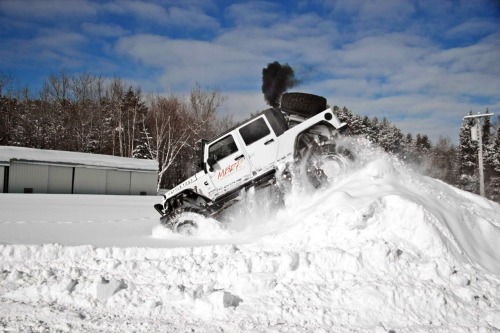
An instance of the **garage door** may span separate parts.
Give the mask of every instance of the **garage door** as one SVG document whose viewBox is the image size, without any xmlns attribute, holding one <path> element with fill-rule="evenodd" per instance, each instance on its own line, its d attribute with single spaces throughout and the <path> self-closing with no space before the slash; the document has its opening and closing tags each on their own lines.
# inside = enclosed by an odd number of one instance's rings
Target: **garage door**
<svg viewBox="0 0 500 333">
<path fill-rule="evenodd" d="M 48 165 L 39 165 L 12 161 L 9 170 L 9 193 L 47 193 L 48 175 Z"/>
<path fill-rule="evenodd" d="M 106 170 L 79 167 L 75 167 L 74 188 L 74 194 L 106 194 Z"/>
<path fill-rule="evenodd" d="M 131 186 L 130 195 L 156 195 L 157 189 L 157 173 L 139 172 L 133 172 L 131 179 Z"/>
<path fill-rule="evenodd" d="M 106 194 L 123 195 L 130 195 L 130 172 L 113 170 L 108 170 L 107 173 L 106 190 Z"/>
<path fill-rule="evenodd" d="M 68 194 L 72 194 L 72 185 L 73 167 L 55 166 L 50 165 L 48 171 L 48 193 Z"/>
</svg>

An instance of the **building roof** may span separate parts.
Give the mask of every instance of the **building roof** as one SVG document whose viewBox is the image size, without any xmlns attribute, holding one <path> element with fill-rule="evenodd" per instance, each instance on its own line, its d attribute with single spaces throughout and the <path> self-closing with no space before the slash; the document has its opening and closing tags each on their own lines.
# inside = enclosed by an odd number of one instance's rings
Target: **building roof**
<svg viewBox="0 0 500 333">
<path fill-rule="evenodd" d="M 7 165 L 12 161 L 21 161 L 45 164 L 59 164 L 77 166 L 85 166 L 103 168 L 112 168 L 143 171 L 158 171 L 158 162 L 154 160 L 139 159 L 107 155 L 73 152 L 53 150 L 46 150 L 22 147 L 4 146 L 0 146 L 0 164 Z"/>
</svg>

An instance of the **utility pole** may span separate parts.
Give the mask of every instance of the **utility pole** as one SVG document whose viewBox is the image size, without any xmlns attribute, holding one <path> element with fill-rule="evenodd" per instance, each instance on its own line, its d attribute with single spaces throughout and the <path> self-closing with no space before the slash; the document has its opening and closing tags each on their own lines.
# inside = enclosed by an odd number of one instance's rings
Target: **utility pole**
<svg viewBox="0 0 500 333">
<path fill-rule="evenodd" d="M 471 137 L 472 141 L 478 141 L 479 146 L 478 153 L 478 163 L 479 173 L 480 191 L 480 195 L 484 197 L 485 196 L 484 181 L 483 159 L 482 138 L 482 129 L 481 122 L 482 118 L 487 117 L 494 115 L 493 113 L 481 114 L 478 113 L 477 115 L 472 115 L 466 116 L 462 119 L 473 119 L 475 123 L 475 127 L 471 127 Z"/>
</svg>

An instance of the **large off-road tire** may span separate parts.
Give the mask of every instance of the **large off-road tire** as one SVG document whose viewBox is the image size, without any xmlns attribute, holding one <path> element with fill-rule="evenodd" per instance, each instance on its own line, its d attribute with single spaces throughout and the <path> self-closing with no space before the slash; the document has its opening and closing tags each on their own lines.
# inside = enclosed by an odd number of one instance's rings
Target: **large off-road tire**
<svg viewBox="0 0 500 333">
<path fill-rule="evenodd" d="M 347 159 L 343 156 L 339 154 L 329 154 L 313 153 L 306 163 L 306 172 L 307 178 L 313 187 L 318 188 L 326 186 L 333 183 L 345 170 L 347 166 Z"/>
<path fill-rule="evenodd" d="M 284 93 L 281 98 L 281 109 L 302 116 L 306 117 L 310 117 L 315 115 L 327 109 L 327 102 L 325 98 L 321 96 L 311 94 L 303 93 Z"/>
<path fill-rule="evenodd" d="M 197 209 L 190 207 L 181 207 L 176 209 L 172 212 L 163 216 L 160 220 L 161 224 L 170 229 L 174 232 L 185 235 L 194 235 L 198 228 L 198 224 L 200 220 L 207 216 L 201 211 Z"/>
<path fill-rule="evenodd" d="M 349 157 L 341 151 L 337 150 L 334 144 L 319 146 L 309 135 L 305 134 L 300 137 L 297 147 L 298 151 L 297 157 L 299 168 L 299 172 L 302 180 L 306 180 L 312 187 L 317 188 L 323 187 L 332 183 L 344 172 L 347 167 Z"/>
</svg>

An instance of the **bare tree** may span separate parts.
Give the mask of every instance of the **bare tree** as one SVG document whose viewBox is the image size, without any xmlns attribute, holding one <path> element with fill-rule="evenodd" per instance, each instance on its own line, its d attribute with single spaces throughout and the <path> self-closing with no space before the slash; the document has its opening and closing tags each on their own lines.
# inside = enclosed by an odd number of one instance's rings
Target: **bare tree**
<svg viewBox="0 0 500 333">
<path fill-rule="evenodd" d="M 123 156 L 123 130 L 122 118 L 121 101 L 123 97 L 125 88 L 120 79 L 115 77 L 111 82 L 108 89 L 108 99 L 110 102 L 110 108 L 112 120 L 114 124 L 114 129 L 112 133 L 112 155 L 116 155 L 115 149 L 116 141 L 116 132 L 118 135 L 118 143 L 119 155 Z"/>
<path fill-rule="evenodd" d="M 226 98 L 221 93 L 220 89 L 208 90 L 202 89 L 198 83 L 191 92 L 189 100 L 190 115 L 195 122 L 193 128 L 196 139 L 212 137 L 215 133 L 218 115 L 217 112 L 220 106 L 225 102 Z"/>
<path fill-rule="evenodd" d="M 96 80 L 95 76 L 88 73 L 85 73 L 76 75 L 71 78 L 71 88 L 74 98 L 73 104 L 72 127 L 73 135 L 77 144 L 77 151 L 91 151 L 93 150 L 88 148 L 92 145 L 90 137 L 92 136 L 94 122 L 93 119 L 95 115 L 94 111 L 95 99 L 94 85 Z"/>
<path fill-rule="evenodd" d="M 148 126 L 151 133 L 147 146 L 151 157 L 155 158 L 159 164 L 159 177 L 158 186 L 164 182 L 165 175 L 172 167 L 183 148 L 189 143 L 189 139 L 192 135 L 192 131 L 189 125 L 188 114 L 185 103 L 177 97 L 172 95 L 167 97 L 156 95 L 148 95 L 148 102 L 149 110 L 147 119 L 145 123 Z"/>
<path fill-rule="evenodd" d="M 64 108 L 68 102 L 70 97 L 70 77 L 66 73 L 62 71 L 58 76 L 54 74 L 50 75 L 44 86 L 44 90 L 45 89 L 52 102 L 57 104 L 60 108 Z"/>
<path fill-rule="evenodd" d="M 150 137 L 147 144 L 151 157 L 157 159 L 159 166 L 159 186 L 173 184 L 188 176 L 192 172 L 197 161 L 196 146 L 200 139 L 212 137 L 217 129 L 223 127 L 229 122 L 229 118 L 219 121 L 217 111 L 225 99 L 218 90 L 203 90 L 198 84 L 192 91 L 187 102 L 173 95 L 167 97 L 156 95 L 149 95 L 147 100 L 149 109 L 143 132 L 149 127 Z"/>
<path fill-rule="evenodd" d="M 12 131 L 16 124 L 16 117 L 18 113 L 19 104 L 22 97 L 22 91 L 19 81 L 10 74 L 5 74 L 0 72 L 0 144 L 4 145 L 11 144 L 12 138 Z M 26 89 L 26 95 L 28 94 L 27 87 Z"/>
</svg>

